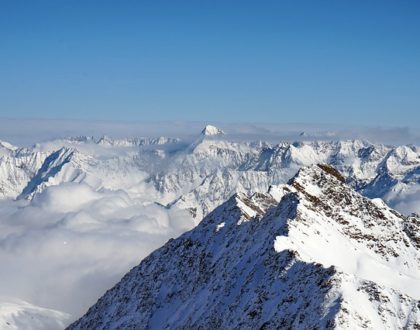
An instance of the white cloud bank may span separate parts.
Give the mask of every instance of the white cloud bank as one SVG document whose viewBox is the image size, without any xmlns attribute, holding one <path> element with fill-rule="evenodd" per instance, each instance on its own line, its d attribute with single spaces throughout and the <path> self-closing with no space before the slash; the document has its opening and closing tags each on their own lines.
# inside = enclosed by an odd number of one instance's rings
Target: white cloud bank
<svg viewBox="0 0 420 330">
<path fill-rule="evenodd" d="M 67 183 L 59 186 L 49 187 L 32 201 L 0 201 L 0 255 L 0 291 L 2 295 L 19 298 L 38 306 L 55 309 L 72 314 L 72 318 L 78 317 L 108 289 L 120 279 L 123 274 L 151 252 L 165 243 L 169 238 L 175 237 L 194 226 L 193 222 L 187 212 L 166 209 L 154 204 L 132 199 L 123 191 L 106 191 L 98 192 L 84 184 Z"/>
<path fill-rule="evenodd" d="M 404 193 L 395 200 L 393 204 L 394 208 L 405 214 L 415 213 L 420 214 L 420 190 L 416 190 L 418 191 Z"/>
</svg>

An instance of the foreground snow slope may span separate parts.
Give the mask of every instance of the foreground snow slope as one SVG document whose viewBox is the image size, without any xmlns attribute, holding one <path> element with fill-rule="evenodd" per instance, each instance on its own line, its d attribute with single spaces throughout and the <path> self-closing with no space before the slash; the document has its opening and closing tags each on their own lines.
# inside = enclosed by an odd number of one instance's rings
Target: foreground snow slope
<svg viewBox="0 0 420 330">
<path fill-rule="evenodd" d="M 340 173 L 328 165 L 315 165 L 303 169 L 286 185 L 271 187 L 267 194 L 256 193 L 249 197 L 239 193 L 212 212 L 195 228 L 157 250 L 126 274 L 120 282 L 106 293 L 81 319 L 71 325 L 68 329 L 151 328 L 230 328 L 241 329 L 312 328 L 375 329 L 420 328 L 420 266 L 420 219 L 416 217 L 405 217 L 379 201 L 365 198 L 346 185 Z"/>
</svg>

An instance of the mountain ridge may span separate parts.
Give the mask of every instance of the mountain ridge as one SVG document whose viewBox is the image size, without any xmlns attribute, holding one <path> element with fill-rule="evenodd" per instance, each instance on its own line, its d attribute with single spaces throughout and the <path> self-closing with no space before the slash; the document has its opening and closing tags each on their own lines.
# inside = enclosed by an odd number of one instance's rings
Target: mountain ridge
<svg viewBox="0 0 420 330">
<path fill-rule="evenodd" d="M 270 185 L 285 183 L 297 172 L 300 167 L 318 163 L 327 163 L 339 169 L 352 187 L 371 198 L 381 197 L 393 207 L 398 206 L 406 195 L 414 196 L 420 188 L 420 148 L 413 146 L 402 146 L 392 147 L 374 144 L 361 140 L 337 141 L 324 142 L 320 141 L 270 144 L 266 142 L 237 142 L 231 141 L 223 135 L 217 134 L 215 138 L 200 135 L 192 144 L 175 138 L 149 138 L 114 139 L 105 136 L 98 140 L 91 137 L 79 137 L 47 142 L 27 149 L 3 147 L 4 155 L 0 157 L 0 193 L 6 198 L 15 198 L 19 196 L 30 199 L 34 196 L 28 190 L 40 192 L 49 186 L 69 181 L 85 182 L 97 189 L 127 190 L 125 175 L 132 175 L 139 184 L 153 187 L 158 203 L 170 207 L 188 209 L 197 221 L 226 200 L 236 192 L 250 193 L 266 191 Z M 57 168 L 74 173 L 79 172 L 82 176 L 56 173 L 45 180 L 35 177 L 42 167 L 48 167 L 49 158 L 62 148 L 73 149 L 78 156 L 66 165 L 62 162 Z M 121 178 L 108 182 L 110 176 L 117 177 L 115 166 L 122 167 Z M 25 160 L 22 153 L 27 155 L 37 161 Z M 209 189 L 210 185 L 217 189 Z M 49 173 L 55 173 L 50 168 Z M 30 182 L 31 188 L 26 187 Z"/>
<path fill-rule="evenodd" d="M 168 328 L 202 327 L 221 328 L 264 328 L 291 327 L 304 329 L 313 327 L 332 328 L 362 327 L 367 328 L 420 327 L 420 286 L 410 289 L 398 287 L 398 281 L 376 283 L 385 273 L 371 274 L 339 264 L 336 258 L 331 265 L 317 250 L 315 254 L 308 253 L 315 247 L 310 241 L 312 237 L 325 250 L 340 241 L 347 246 L 348 257 L 367 256 L 371 259 L 363 259 L 369 267 L 380 267 L 385 264 L 396 268 L 395 259 L 400 261 L 396 276 L 408 271 L 419 280 L 420 253 L 415 239 L 406 234 L 404 224 L 408 219 L 385 205 L 368 199 L 353 191 L 343 180 L 336 170 L 327 165 L 315 165 L 300 170 L 288 185 L 273 187 L 267 193 L 248 196 L 236 194 L 212 212 L 192 230 L 169 242 L 146 258 L 111 289 L 80 319 L 71 325 L 68 329 L 109 328 Z M 384 232 L 376 239 L 368 239 L 371 232 Z M 418 218 L 412 221 L 416 233 L 420 222 Z M 398 289 L 408 289 L 414 298 Z"/>
</svg>

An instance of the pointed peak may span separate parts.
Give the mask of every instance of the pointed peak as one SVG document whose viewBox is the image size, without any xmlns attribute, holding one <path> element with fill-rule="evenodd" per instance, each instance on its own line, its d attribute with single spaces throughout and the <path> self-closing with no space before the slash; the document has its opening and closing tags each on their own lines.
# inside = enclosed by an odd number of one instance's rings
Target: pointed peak
<svg viewBox="0 0 420 330">
<path fill-rule="evenodd" d="M 341 192 L 346 191 L 346 193 L 352 194 L 351 189 L 345 185 L 345 178 L 334 168 L 325 164 L 317 164 L 306 167 L 302 167 L 292 179 L 287 183 L 305 196 L 309 201 L 318 203 L 318 197 L 326 195 L 330 195 L 332 191 Z"/>
<path fill-rule="evenodd" d="M 225 133 L 220 129 L 214 126 L 210 125 L 206 125 L 204 129 L 202 130 L 201 135 L 205 136 L 209 136 L 224 135 Z"/>
</svg>

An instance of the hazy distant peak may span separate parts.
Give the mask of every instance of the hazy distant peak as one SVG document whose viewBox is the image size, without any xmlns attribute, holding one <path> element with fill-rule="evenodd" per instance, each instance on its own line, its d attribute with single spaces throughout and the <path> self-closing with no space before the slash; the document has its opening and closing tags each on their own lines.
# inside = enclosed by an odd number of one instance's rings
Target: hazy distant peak
<svg viewBox="0 0 420 330">
<path fill-rule="evenodd" d="M 201 134 L 204 136 L 208 136 L 223 135 L 225 134 L 222 130 L 216 127 L 211 125 L 207 125 L 202 131 Z"/>
</svg>

